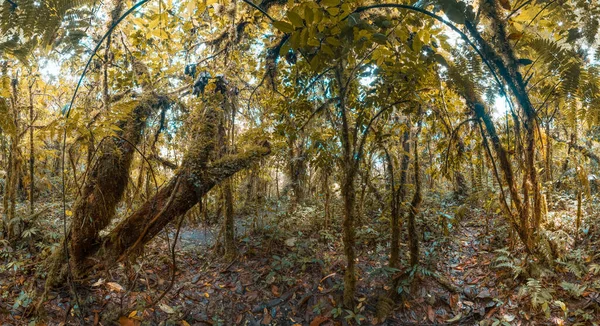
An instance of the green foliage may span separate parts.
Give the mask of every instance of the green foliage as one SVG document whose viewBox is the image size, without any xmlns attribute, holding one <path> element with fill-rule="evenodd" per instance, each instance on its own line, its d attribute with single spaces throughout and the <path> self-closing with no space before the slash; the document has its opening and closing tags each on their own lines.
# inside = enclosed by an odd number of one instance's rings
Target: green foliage
<svg viewBox="0 0 600 326">
<path fill-rule="evenodd" d="M 4 1 L 0 6 L 0 50 L 0 56 L 7 54 L 12 55 L 23 62 L 28 62 L 28 55 L 38 46 L 44 48 L 64 38 L 75 45 L 84 34 L 83 28 L 88 27 L 88 16 L 92 14 L 90 8 L 78 9 L 94 2 L 87 0 L 50 0 L 44 1 L 26 0 L 18 1 Z M 56 35 L 61 26 L 67 27 L 64 35 Z"/>
<path fill-rule="evenodd" d="M 550 311 L 550 304 L 553 298 L 554 289 L 545 287 L 538 279 L 529 278 L 526 285 L 523 285 L 519 291 L 519 295 L 523 297 L 528 296 L 531 304 L 534 309 L 539 309 L 547 315 L 549 315 Z"/>
<path fill-rule="evenodd" d="M 523 261 L 517 258 L 505 248 L 494 250 L 498 254 L 495 258 L 495 263 L 494 267 L 500 269 L 505 268 L 503 269 L 508 269 L 511 273 L 514 279 L 515 279 L 522 275 L 526 273 Z"/>
<path fill-rule="evenodd" d="M 562 281 L 560 285 L 560 286 L 572 296 L 576 298 L 582 296 L 587 287 L 578 284 L 572 283 L 566 281 Z"/>
</svg>

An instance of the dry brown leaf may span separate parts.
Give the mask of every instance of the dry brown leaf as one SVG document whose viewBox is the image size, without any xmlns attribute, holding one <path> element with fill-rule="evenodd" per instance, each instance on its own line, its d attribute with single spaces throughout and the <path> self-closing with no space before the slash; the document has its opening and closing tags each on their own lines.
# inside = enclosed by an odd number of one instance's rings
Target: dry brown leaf
<svg viewBox="0 0 600 326">
<path fill-rule="evenodd" d="M 430 322 L 434 323 L 435 321 L 435 314 L 432 306 L 430 304 L 427 308 L 427 315 Z"/>
<path fill-rule="evenodd" d="M 279 297 L 280 295 L 280 293 L 278 287 L 276 285 L 272 285 L 271 287 L 271 291 L 274 296 Z"/>
<path fill-rule="evenodd" d="M 103 285 L 105 282 L 106 281 L 102 278 L 99 278 L 96 282 L 91 285 L 93 287 L 95 287 Z"/>
<path fill-rule="evenodd" d="M 322 316 L 317 316 L 311 321 L 310 326 L 319 326 L 326 321 L 330 320 L 329 319 L 329 318 Z"/>
<path fill-rule="evenodd" d="M 262 321 L 261 324 L 266 325 L 270 324 L 272 320 L 272 318 L 270 314 L 266 308 L 264 308 L 264 312 L 263 314 L 264 316 Z"/>
<path fill-rule="evenodd" d="M 111 291 L 119 292 L 124 291 L 124 288 L 119 284 L 115 282 L 107 282 L 106 285 Z"/>
<path fill-rule="evenodd" d="M 137 326 L 141 325 L 140 321 L 123 316 L 122 315 L 119 319 L 119 324 L 122 326 Z"/>
<path fill-rule="evenodd" d="M 238 314 L 236 317 L 235 322 L 236 324 L 240 324 L 243 318 L 243 315 L 242 314 Z"/>
</svg>

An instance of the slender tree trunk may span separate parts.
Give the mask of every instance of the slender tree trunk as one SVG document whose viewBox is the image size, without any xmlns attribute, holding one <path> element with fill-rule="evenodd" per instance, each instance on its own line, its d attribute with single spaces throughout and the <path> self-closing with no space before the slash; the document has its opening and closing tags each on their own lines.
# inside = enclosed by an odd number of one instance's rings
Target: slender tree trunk
<svg viewBox="0 0 600 326">
<path fill-rule="evenodd" d="M 16 196 L 18 184 L 20 167 L 20 150 L 19 146 L 20 140 L 20 136 L 18 104 L 18 79 L 16 77 L 11 80 L 12 93 L 11 100 L 11 112 L 10 116 L 13 121 L 15 129 L 10 138 L 10 142 L 9 163 L 7 171 L 7 181 L 5 195 L 3 199 L 3 204 L 5 215 L 6 235 L 9 240 L 14 240 L 14 238 L 19 232 L 15 231 L 20 227 L 14 221 L 15 216 Z"/>
<path fill-rule="evenodd" d="M 581 189 L 578 189 L 577 194 L 577 213 L 576 217 L 575 238 L 575 242 L 578 242 L 581 224 L 582 214 L 582 193 Z"/>
<path fill-rule="evenodd" d="M 419 163 L 418 141 L 421 128 L 422 117 L 419 117 L 417 131 L 414 137 L 414 171 L 415 191 L 410 206 L 407 218 L 410 254 L 410 265 L 413 266 L 417 265 L 419 260 L 419 243 L 416 222 L 416 218 L 419 213 L 422 199 L 421 194 L 420 161 Z"/>
<path fill-rule="evenodd" d="M 323 181 L 323 191 L 325 195 L 324 212 L 324 225 L 325 229 L 328 229 L 331 214 L 330 209 L 330 196 L 331 198 L 329 183 L 329 172 L 324 172 L 322 177 Z"/>
<path fill-rule="evenodd" d="M 548 182 L 552 183 L 552 178 L 553 180 L 552 173 L 553 166 L 552 161 L 552 140 L 550 134 L 550 122 L 548 119 L 546 126 L 546 153 L 545 168 L 546 182 Z"/>
<path fill-rule="evenodd" d="M 230 259 L 234 258 L 236 254 L 235 239 L 235 233 L 234 214 L 233 201 L 232 182 L 231 178 L 224 181 L 223 188 L 225 203 L 225 217 L 224 226 L 225 224 L 224 233 L 225 240 L 224 244 L 225 254 L 226 259 Z"/>
<path fill-rule="evenodd" d="M 353 308 L 356 289 L 355 234 L 354 224 L 355 222 L 355 208 L 356 194 L 354 185 L 357 169 L 358 162 L 354 156 L 354 150 L 353 141 L 350 137 L 350 125 L 348 119 L 345 97 L 346 95 L 344 71 L 342 62 L 336 68 L 336 77 L 340 95 L 339 108 L 342 122 L 341 131 L 342 153 L 343 157 L 342 162 L 342 180 L 341 193 L 343 200 L 344 212 L 343 227 L 343 234 L 342 238 L 344 247 L 344 253 L 346 257 L 346 269 L 344 275 L 344 281 L 343 304 L 346 308 Z"/>
<path fill-rule="evenodd" d="M 33 131 L 34 127 L 33 125 L 34 119 L 33 96 L 32 91 L 33 83 L 29 85 L 29 121 L 30 123 L 29 128 L 30 148 L 29 163 L 30 185 L 29 197 L 30 203 L 29 212 L 32 216 L 34 213 L 34 193 L 35 185 L 34 187 L 35 182 L 34 169 L 34 146 Z"/>
<path fill-rule="evenodd" d="M 343 184 L 341 189 L 344 202 L 343 238 L 344 248 L 347 264 L 344 279 L 344 294 L 343 296 L 344 306 L 349 308 L 352 307 L 354 300 L 356 287 L 355 244 L 355 232 L 354 228 L 355 216 L 355 201 L 356 195 L 354 185 L 355 174 L 352 161 L 345 163 Z"/>
<path fill-rule="evenodd" d="M 389 188 L 391 197 L 390 200 L 391 228 L 391 238 L 390 251 L 389 266 L 393 268 L 397 268 L 399 264 L 399 248 L 400 226 L 399 206 L 397 193 L 395 182 L 393 163 L 392 159 L 387 148 L 383 147 L 387 164 L 388 180 Z"/>
</svg>

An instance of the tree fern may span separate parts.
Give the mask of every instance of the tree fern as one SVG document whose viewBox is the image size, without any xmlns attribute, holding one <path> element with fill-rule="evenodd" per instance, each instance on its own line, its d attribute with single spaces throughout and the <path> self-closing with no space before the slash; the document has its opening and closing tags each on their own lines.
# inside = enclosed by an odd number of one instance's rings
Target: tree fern
<svg viewBox="0 0 600 326">
<path fill-rule="evenodd" d="M 21 60 L 38 44 L 44 47 L 52 44 L 58 35 L 57 34 L 65 19 L 70 22 L 69 27 L 74 28 L 78 26 L 82 22 L 84 17 L 89 15 L 90 11 L 82 9 L 78 11 L 72 11 L 76 8 L 80 8 L 93 2 L 89 0 L 48 0 L 44 1 L 28 0 L 24 0 L 18 1 L 16 6 L 9 2 L 4 0 L 0 5 L 0 41 L 0 55 L 5 54 L 13 55 Z"/>
<path fill-rule="evenodd" d="M 569 50 L 563 47 L 556 42 L 549 39 L 539 38 L 535 38 L 530 41 L 528 45 L 540 56 L 539 59 L 543 62 L 547 64 L 555 64 L 564 62 L 569 59 L 574 54 Z"/>
</svg>

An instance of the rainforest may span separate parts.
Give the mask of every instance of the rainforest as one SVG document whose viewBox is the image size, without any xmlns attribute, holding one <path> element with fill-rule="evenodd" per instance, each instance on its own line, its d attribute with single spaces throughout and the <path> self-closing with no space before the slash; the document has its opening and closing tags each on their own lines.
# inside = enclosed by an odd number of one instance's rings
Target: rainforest
<svg viewBox="0 0 600 326">
<path fill-rule="evenodd" d="M 600 1 L 591 0 L 0 0 L 0 309 L 0 325 L 325 325 L 600 325 Z"/>
</svg>

